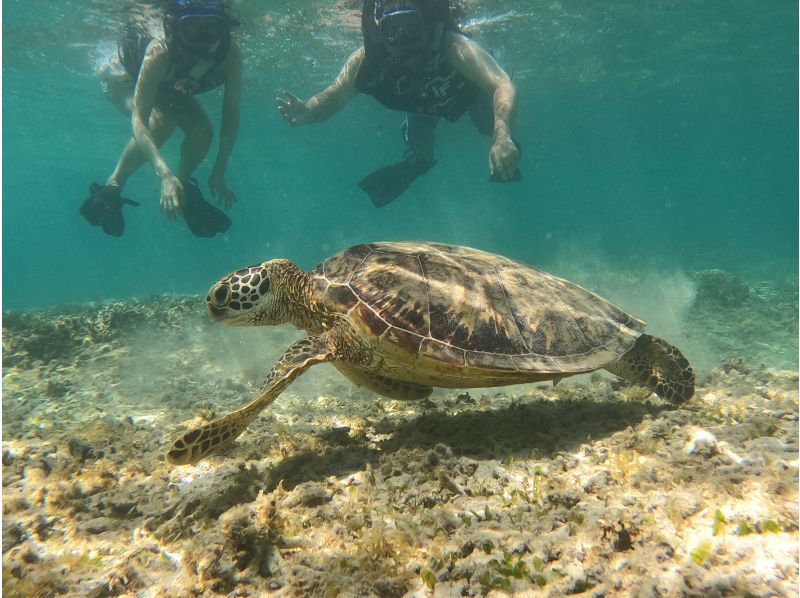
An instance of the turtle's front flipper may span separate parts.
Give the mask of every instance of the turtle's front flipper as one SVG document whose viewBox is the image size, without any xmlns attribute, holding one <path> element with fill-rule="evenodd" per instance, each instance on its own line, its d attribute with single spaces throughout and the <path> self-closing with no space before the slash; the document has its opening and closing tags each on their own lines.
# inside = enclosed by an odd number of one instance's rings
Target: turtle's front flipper
<svg viewBox="0 0 800 598">
<path fill-rule="evenodd" d="M 606 366 L 607 370 L 632 382 L 648 387 L 661 397 L 676 403 L 681 403 L 691 398 L 694 393 L 695 376 L 692 368 L 688 361 L 677 348 L 658 338 L 643 333 L 637 340 L 633 348 L 626 353 L 614 365 Z"/>
<path fill-rule="evenodd" d="M 329 333 L 318 336 L 301 339 L 292 345 L 273 368 L 266 380 L 258 396 L 248 404 L 240 409 L 193 430 L 184 433 L 175 440 L 166 455 L 167 461 L 174 465 L 193 464 L 235 440 L 258 415 L 265 408 L 292 382 L 312 365 L 328 361 L 332 358 Z"/>
</svg>

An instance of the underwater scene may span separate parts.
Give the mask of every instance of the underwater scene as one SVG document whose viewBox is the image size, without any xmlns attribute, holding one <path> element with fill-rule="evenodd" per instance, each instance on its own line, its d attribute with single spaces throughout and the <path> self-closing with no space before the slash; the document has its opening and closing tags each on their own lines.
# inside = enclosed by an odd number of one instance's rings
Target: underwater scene
<svg viewBox="0 0 800 598">
<path fill-rule="evenodd" d="M 3 0 L 2 338 L 2 594 L 9 596 L 697 596 L 794 596 L 798 595 L 798 4 L 787 0 L 508 0 Z"/>
</svg>

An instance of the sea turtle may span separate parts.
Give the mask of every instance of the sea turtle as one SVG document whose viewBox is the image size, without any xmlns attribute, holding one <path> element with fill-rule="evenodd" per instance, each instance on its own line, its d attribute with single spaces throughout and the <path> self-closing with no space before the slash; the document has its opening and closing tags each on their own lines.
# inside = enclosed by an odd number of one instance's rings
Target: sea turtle
<svg viewBox="0 0 800 598">
<path fill-rule="evenodd" d="M 353 246 L 325 260 L 311 272 L 305 272 L 286 259 L 275 259 L 230 273 L 211 287 L 206 302 L 211 317 L 231 325 L 254 326 L 290 323 L 309 334 L 289 347 L 270 373 L 256 398 L 240 409 L 179 436 L 166 455 L 171 464 L 192 464 L 234 441 L 257 415 L 302 373 L 315 364 L 329 362 L 354 383 L 391 399 L 423 399 L 436 387 L 453 388 L 490 387 L 562 378 L 603 368 L 627 380 L 647 387 L 676 404 L 688 400 L 694 393 L 694 373 L 688 361 L 675 346 L 643 333 L 645 323 L 578 285 L 504 257 L 471 248 L 424 242 L 381 242 Z"/>
</svg>

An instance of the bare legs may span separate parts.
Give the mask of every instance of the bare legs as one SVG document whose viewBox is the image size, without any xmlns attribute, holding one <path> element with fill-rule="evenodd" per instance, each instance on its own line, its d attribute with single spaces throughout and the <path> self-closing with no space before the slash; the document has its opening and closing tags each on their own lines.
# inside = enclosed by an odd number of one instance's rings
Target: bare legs
<svg viewBox="0 0 800 598">
<path fill-rule="evenodd" d="M 123 188 L 130 176 L 147 161 L 140 149 L 134 137 L 131 137 L 121 155 L 113 173 L 106 181 L 106 185 L 111 185 Z M 159 148 L 168 139 L 174 130 L 175 124 L 172 118 L 157 108 L 151 113 L 149 127 L 155 143 Z"/>
<path fill-rule="evenodd" d="M 151 114 L 149 125 L 155 143 L 159 148 L 169 138 L 177 125 L 185 135 L 181 148 L 180 163 L 176 175 L 181 181 L 188 180 L 208 153 L 213 136 L 213 127 L 205 111 L 195 98 L 189 96 L 170 101 L 168 105 L 158 105 Z M 105 184 L 123 188 L 130 176 L 145 163 L 146 159 L 138 147 L 136 140 L 132 137 L 126 145 L 114 170 Z"/>
</svg>

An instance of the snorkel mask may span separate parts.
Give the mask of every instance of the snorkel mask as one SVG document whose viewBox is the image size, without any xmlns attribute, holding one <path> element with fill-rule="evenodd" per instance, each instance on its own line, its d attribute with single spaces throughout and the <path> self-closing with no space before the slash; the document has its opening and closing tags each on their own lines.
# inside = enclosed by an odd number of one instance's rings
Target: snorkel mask
<svg viewBox="0 0 800 598">
<path fill-rule="evenodd" d="M 230 20 L 226 14 L 222 2 L 215 0 L 172 0 L 164 20 L 164 28 L 168 45 L 176 44 L 191 53 L 202 58 L 214 59 L 226 53 L 230 42 Z"/>
<path fill-rule="evenodd" d="M 412 2 L 376 2 L 374 17 L 375 23 L 386 46 L 392 54 L 405 55 L 416 52 L 428 39 L 431 29 L 430 22 L 419 6 Z"/>
</svg>

